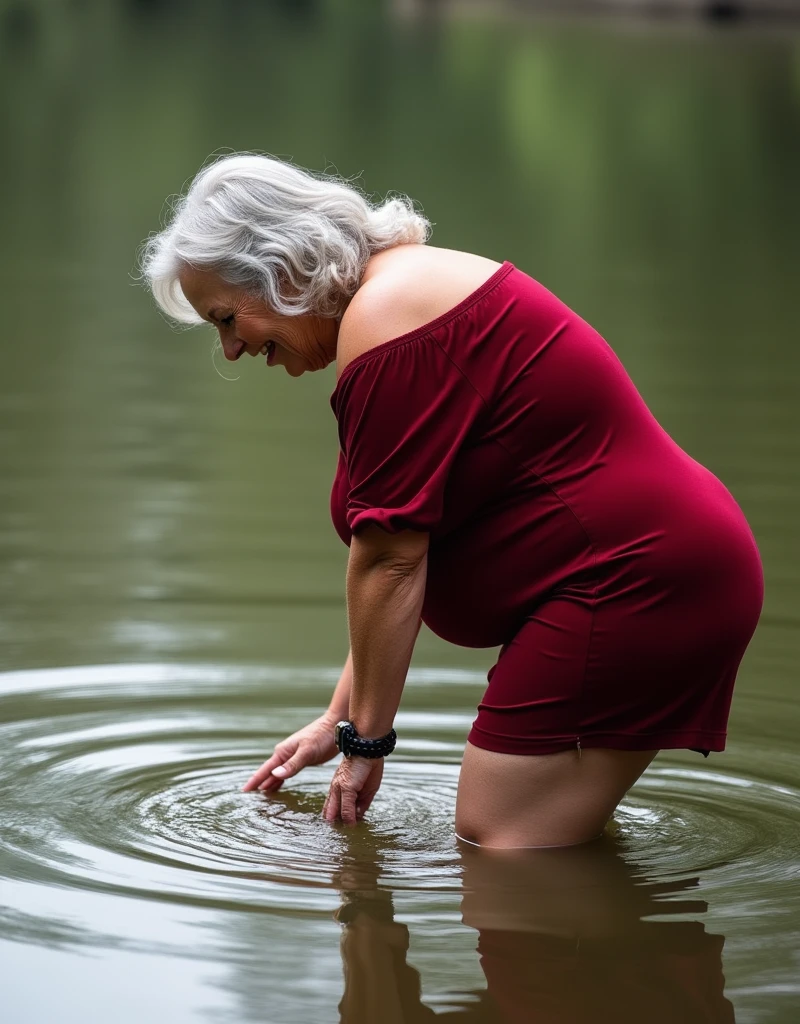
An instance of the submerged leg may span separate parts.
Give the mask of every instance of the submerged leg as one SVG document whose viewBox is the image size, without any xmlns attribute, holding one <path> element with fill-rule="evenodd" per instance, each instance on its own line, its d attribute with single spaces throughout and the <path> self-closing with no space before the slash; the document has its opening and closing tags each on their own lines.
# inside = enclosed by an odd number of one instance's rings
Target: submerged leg
<svg viewBox="0 0 800 1024">
<path fill-rule="evenodd" d="M 456 833 L 462 839 L 482 846 L 503 848 L 571 845 L 588 841 L 598 836 L 628 790 L 644 772 L 659 751 L 627 751 L 602 748 L 578 749 L 543 755 L 523 755 L 496 753 L 467 743 L 460 777 L 456 810 Z"/>
</svg>

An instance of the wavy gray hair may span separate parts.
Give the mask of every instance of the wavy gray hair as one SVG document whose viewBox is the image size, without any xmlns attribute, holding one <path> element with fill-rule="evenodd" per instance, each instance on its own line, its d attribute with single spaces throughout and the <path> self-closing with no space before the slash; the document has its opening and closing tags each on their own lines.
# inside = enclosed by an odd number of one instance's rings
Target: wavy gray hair
<svg viewBox="0 0 800 1024">
<path fill-rule="evenodd" d="M 188 191 L 173 202 L 168 225 L 144 243 L 140 260 L 141 273 L 162 310 L 174 320 L 189 324 L 202 322 L 180 289 L 179 274 L 185 266 L 216 271 L 223 279 L 261 296 L 270 309 L 284 315 L 314 314 L 327 317 L 340 316 L 359 284 L 369 257 L 398 243 L 426 243 L 431 226 L 405 195 L 395 195 L 376 206 L 348 181 L 331 175 L 315 175 L 286 162 L 257 154 L 241 153 L 220 158 L 198 172 Z"/>
</svg>

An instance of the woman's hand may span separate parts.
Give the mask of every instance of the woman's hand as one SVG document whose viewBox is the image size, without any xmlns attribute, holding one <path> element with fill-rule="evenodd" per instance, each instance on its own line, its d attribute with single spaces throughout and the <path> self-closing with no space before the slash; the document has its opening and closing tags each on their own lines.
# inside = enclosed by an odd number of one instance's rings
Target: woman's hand
<svg viewBox="0 0 800 1024">
<path fill-rule="evenodd" d="M 380 786 L 383 774 L 384 758 L 370 759 L 354 756 L 343 759 L 335 772 L 327 799 L 323 808 L 323 817 L 331 823 L 339 819 L 345 824 L 354 825 L 363 818 Z"/>
<path fill-rule="evenodd" d="M 243 787 L 242 792 L 248 792 L 257 789 L 266 793 L 276 792 L 287 778 L 294 776 L 306 766 L 323 764 L 339 754 L 334 739 L 334 732 L 336 721 L 331 715 L 326 713 L 279 743 L 271 756 L 251 777 Z"/>
</svg>

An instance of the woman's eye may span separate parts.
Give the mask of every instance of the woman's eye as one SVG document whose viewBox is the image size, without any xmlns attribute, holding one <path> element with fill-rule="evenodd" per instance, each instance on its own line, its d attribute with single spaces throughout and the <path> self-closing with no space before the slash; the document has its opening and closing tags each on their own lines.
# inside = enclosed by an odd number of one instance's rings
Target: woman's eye
<svg viewBox="0 0 800 1024">
<path fill-rule="evenodd" d="M 220 319 L 220 323 L 227 326 L 232 324 L 235 318 L 233 314 L 232 314 L 224 318 Z"/>
</svg>

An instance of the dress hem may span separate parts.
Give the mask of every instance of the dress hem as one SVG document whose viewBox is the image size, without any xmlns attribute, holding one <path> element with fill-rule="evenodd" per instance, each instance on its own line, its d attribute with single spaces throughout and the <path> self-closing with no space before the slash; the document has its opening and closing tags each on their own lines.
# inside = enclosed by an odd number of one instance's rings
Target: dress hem
<svg viewBox="0 0 800 1024">
<path fill-rule="evenodd" d="M 633 734 L 607 733 L 584 733 L 567 737 L 520 737 L 496 735 L 473 725 L 468 737 L 468 743 L 493 752 L 520 755 L 542 755 L 578 749 L 602 748 L 634 751 L 670 749 L 690 749 L 706 755 L 710 752 L 721 752 L 725 749 L 727 733 L 703 730 L 665 731 Z"/>
</svg>

